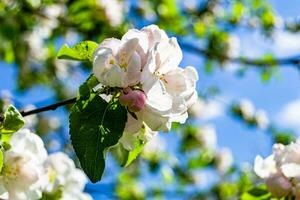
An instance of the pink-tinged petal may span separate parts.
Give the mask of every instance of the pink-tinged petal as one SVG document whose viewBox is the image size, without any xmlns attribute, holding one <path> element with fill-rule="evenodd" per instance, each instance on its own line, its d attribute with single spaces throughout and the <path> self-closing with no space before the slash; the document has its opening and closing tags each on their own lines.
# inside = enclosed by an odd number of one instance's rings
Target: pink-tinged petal
<svg viewBox="0 0 300 200">
<path fill-rule="evenodd" d="M 143 84 L 148 81 L 149 77 L 152 77 L 157 69 L 158 65 L 156 63 L 155 54 L 154 52 L 150 52 L 151 56 L 148 57 L 148 61 L 146 65 L 144 66 L 143 66 L 141 74 L 141 78 L 140 82 Z"/>
<path fill-rule="evenodd" d="M 167 73 L 163 76 L 164 78 L 166 87 L 169 93 L 176 95 L 179 95 L 186 91 L 188 88 L 187 89 L 186 79 L 185 75 L 183 73 L 183 69 L 176 67 L 178 68 Z"/>
<path fill-rule="evenodd" d="M 138 54 L 135 52 L 132 56 L 130 60 L 129 61 L 127 68 L 127 84 L 128 86 L 132 86 L 138 84 L 140 82 L 141 76 L 141 60 Z"/>
<path fill-rule="evenodd" d="M 93 59 L 93 72 L 99 81 L 100 82 L 101 82 L 103 74 L 110 68 L 111 63 L 114 63 L 115 61 L 112 52 L 112 50 L 108 48 L 99 48 L 94 52 Z"/>
<path fill-rule="evenodd" d="M 141 59 L 142 66 L 144 66 L 147 61 L 147 57 L 149 46 L 148 41 L 147 34 L 136 29 L 130 29 L 122 38 L 122 42 L 127 42 L 127 41 L 135 38 L 138 39 L 138 45 L 136 49 L 136 51 L 139 55 Z"/>
<path fill-rule="evenodd" d="M 193 81 L 195 82 L 198 81 L 199 77 L 197 70 L 193 67 L 191 66 L 187 66 L 184 70 L 184 74 L 188 77 Z"/>
<path fill-rule="evenodd" d="M 121 44 L 121 40 L 114 38 L 110 38 L 103 40 L 100 44 L 98 48 L 102 48 L 103 47 L 111 49 L 114 56 L 116 56 L 118 52 L 119 48 Z"/>
<path fill-rule="evenodd" d="M 151 25 L 144 27 L 142 30 L 142 32 L 146 33 L 148 37 L 149 45 L 149 49 L 152 49 L 155 45 L 157 43 L 163 41 L 167 41 L 168 39 L 168 38 L 167 34 L 156 25 Z"/>
<path fill-rule="evenodd" d="M 167 42 L 163 42 L 157 43 L 154 50 L 156 53 L 156 64 L 158 65 L 157 69 L 160 74 L 164 74 L 168 72 L 177 68 L 180 63 L 182 59 L 182 52 L 179 46 L 176 38 L 172 38 Z"/>
<path fill-rule="evenodd" d="M 276 197 L 284 197 L 290 193 L 292 189 L 292 186 L 288 179 L 281 174 L 275 174 L 277 175 L 273 175 L 266 180 L 266 184 L 269 191 Z"/>
<path fill-rule="evenodd" d="M 118 56 L 118 60 L 121 67 L 124 65 L 127 66 L 132 56 L 135 52 L 138 46 L 138 44 L 139 40 L 136 38 L 132 38 L 121 45 L 119 49 Z"/>
</svg>

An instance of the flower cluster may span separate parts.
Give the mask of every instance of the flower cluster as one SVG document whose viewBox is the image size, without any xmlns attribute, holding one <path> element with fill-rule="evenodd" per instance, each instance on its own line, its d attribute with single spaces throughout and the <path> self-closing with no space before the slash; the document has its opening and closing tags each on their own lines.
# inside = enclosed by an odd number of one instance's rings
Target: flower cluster
<svg viewBox="0 0 300 200">
<path fill-rule="evenodd" d="M 254 171 L 260 178 L 264 179 L 268 189 L 275 197 L 285 197 L 289 195 L 294 195 L 298 200 L 300 197 L 300 139 L 296 142 L 285 146 L 281 144 L 273 144 L 273 154 L 268 157 L 264 159 L 259 156 L 256 157 L 254 165 Z"/>
<path fill-rule="evenodd" d="M 169 38 L 165 32 L 154 25 L 150 25 L 140 30 L 132 29 L 123 36 L 121 40 L 113 38 L 106 39 L 102 42 L 94 53 L 93 60 L 93 72 L 100 83 L 108 87 L 121 89 L 120 99 L 120 103 L 128 108 L 129 112 L 128 119 L 123 136 L 120 141 L 126 149 L 132 149 L 132 143 L 128 141 L 130 137 L 149 139 L 157 131 L 169 131 L 171 127 L 172 122 L 184 123 L 188 117 L 187 110 L 197 99 L 197 93 L 195 89 L 198 78 L 197 72 L 194 68 L 189 66 L 183 69 L 178 67 L 182 59 L 182 52 L 177 42 L 176 38 Z"/>
<path fill-rule="evenodd" d="M 237 103 L 232 106 L 232 110 L 233 114 L 239 117 L 244 120 L 247 124 L 252 125 L 254 125 L 263 130 L 267 128 L 269 124 L 269 120 L 265 111 L 261 110 L 256 110 L 252 102 L 246 99 L 242 99 L 241 101 Z"/>
<path fill-rule="evenodd" d="M 42 140 L 38 136 L 26 129 L 23 129 L 12 135 L 10 142 L 11 148 L 4 152 L 4 162 L 2 171 L 0 177 L 0 199 L 21 200 L 33 200 L 40 199 L 45 197 L 58 196 L 62 199 L 87 200 L 91 199 L 90 196 L 82 192 L 87 179 L 82 171 L 75 168 L 74 162 L 63 153 L 56 153 L 48 156 Z"/>
</svg>

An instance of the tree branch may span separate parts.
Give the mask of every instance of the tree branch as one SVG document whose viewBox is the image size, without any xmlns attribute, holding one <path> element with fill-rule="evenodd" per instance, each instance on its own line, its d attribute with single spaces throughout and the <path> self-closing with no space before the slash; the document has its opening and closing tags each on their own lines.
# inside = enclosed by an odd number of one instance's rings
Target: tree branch
<svg viewBox="0 0 300 200">
<path fill-rule="evenodd" d="M 217 55 L 206 50 L 195 46 L 188 43 L 180 42 L 180 46 L 186 50 L 197 54 L 201 54 L 209 58 L 213 58 L 214 59 L 223 61 L 226 60 L 233 63 L 238 63 L 248 65 L 253 65 L 259 67 L 265 67 L 279 65 L 296 65 L 298 68 L 300 65 L 300 55 L 283 58 L 277 58 L 265 59 L 261 58 L 255 59 L 243 57 L 232 58 L 225 55 L 219 54 L 221 55 Z"/>
<path fill-rule="evenodd" d="M 71 104 L 76 102 L 76 98 L 74 98 L 66 100 L 56 103 L 43 107 L 28 111 L 22 111 L 20 112 L 23 117 L 39 113 L 51 110 L 56 110 L 58 107 L 68 105 L 66 104 Z"/>
</svg>

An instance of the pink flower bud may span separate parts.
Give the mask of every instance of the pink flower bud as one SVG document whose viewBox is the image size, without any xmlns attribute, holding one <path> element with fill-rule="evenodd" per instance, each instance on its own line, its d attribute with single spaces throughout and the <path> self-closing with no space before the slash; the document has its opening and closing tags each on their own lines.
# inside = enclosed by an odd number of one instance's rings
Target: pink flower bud
<svg viewBox="0 0 300 200">
<path fill-rule="evenodd" d="M 146 96 L 143 91 L 139 90 L 133 90 L 130 88 L 125 88 L 119 98 L 121 105 L 126 106 L 127 106 L 130 111 L 133 112 L 137 112 L 143 109 L 144 106 L 146 101 Z"/>
</svg>

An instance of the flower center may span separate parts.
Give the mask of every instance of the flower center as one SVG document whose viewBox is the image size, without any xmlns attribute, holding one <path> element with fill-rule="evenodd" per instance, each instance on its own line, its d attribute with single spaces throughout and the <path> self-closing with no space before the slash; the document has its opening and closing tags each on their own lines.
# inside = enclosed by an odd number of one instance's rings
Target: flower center
<svg viewBox="0 0 300 200">
<path fill-rule="evenodd" d="M 19 173 L 20 175 L 20 165 L 18 164 L 14 164 L 10 166 L 5 165 L 3 168 L 3 170 L 2 175 L 5 183 L 8 184 L 9 182 L 16 181 L 18 178 Z"/>
<path fill-rule="evenodd" d="M 122 68 L 127 69 L 127 64 L 128 66 L 126 59 L 126 53 L 127 52 L 123 51 L 121 53 L 120 51 L 119 58 L 119 66 Z"/>
</svg>

